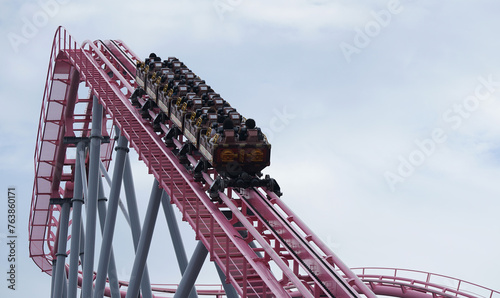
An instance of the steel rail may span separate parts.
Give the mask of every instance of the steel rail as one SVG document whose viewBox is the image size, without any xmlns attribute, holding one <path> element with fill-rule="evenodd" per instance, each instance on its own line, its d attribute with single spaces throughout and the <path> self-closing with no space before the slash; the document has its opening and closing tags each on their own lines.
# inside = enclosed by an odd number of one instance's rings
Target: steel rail
<svg viewBox="0 0 500 298">
<path fill-rule="evenodd" d="M 445 297 L 457 297 L 470 298 L 475 297 L 496 298 L 500 298 L 500 292 L 480 285 L 445 275 L 416 270 L 395 268 L 373 267 L 366 267 L 362 268 L 352 268 L 352 271 L 357 273 L 360 279 L 378 295 L 393 293 L 391 295 L 401 295 L 403 291 L 407 293 L 426 293 L 433 296 L 437 295 Z"/>
</svg>

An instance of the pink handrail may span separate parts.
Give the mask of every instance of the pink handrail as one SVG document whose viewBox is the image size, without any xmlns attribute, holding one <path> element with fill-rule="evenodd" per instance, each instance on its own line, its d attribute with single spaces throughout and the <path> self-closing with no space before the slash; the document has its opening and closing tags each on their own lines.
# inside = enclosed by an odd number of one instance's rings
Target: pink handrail
<svg viewBox="0 0 500 298">
<path fill-rule="evenodd" d="M 365 282 L 378 282 L 379 286 L 384 283 L 388 284 L 401 284 L 416 287 L 438 293 L 448 294 L 457 297 L 500 297 L 500 292 L 480 285 L 445 275 L 416 270 L 395 268 L 373 267 L 366 267 L 362 268 L 355 268 L 351 269 Z M 415 278 L 415 274 L 422 275 L 423 278 L 419 279 Z M 444 280 L 447 284 L 443 284 Z"/>
</svg>

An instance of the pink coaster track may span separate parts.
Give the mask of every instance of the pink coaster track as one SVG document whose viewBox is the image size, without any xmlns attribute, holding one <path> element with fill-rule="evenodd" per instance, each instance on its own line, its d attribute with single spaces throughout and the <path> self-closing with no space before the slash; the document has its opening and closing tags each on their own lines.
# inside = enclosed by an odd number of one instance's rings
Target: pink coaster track
<svg viewBox="0 0 500 298">
<path fill-rule="evenodd" d="M 54 276 L 55 260 L 65 260 L 66 254 L 60 252 L 58 239 L 70 241 L 71 236 L 66 235 L 67 228 L 72 222 L 64 219 L 64 210 L 56 202 L 66 202 L 73 197 L 75 185 L 75 169 L 79 159 L 75 151 L 76 141 L 91 137 L 89 128 L 92 120 L 93 96 L 104 109 L 101 139 L 110 141 L 100 143 L 99 159 L 107 169 L 115 142 L 112 126 L 116 126 L 148 168 L 170 200 L 182 212 L 182 219 L 190 224 L 195 234 L 225 277 L 225 282 L 230 283 L 239 297 L 373 297 L 377 294 L 392 295 L 398 297 L 476 297 L 466 293 L 462 288 L 450 289 L 433 284 L 428 276 L 419 281 L 406 279 L 395 274 L 373 275 L 363 268 L 358 276 L 344 264 L 274 193 L 262 187 L 237 191 L 229 188 L 219 193 L 220 201 L 214 203 L 206 192 L 218 173 L 211 171 L 203 174 L 204 183 L 196 182 L 186 168 L 160 138 L 169 128 L 169 123 L 162 125 L 163 132 L 157 133 L 131 104 L 129 98 L 135 89 L 135 65 L 139 59 L 123 42 L 116 40 L 86 42 L 80 47 L 61 26 L 55 34 L 45 88 L 35 154 L 35 178 L 29 225 L 30 255 L 42 271 Z M 175 292 L 175 288 L 152 286 L 155 297 L 164 297 L 160 294 Z M 78 98 L 78 85 L 83 82 L 90 90 L 90 97 Z M 119 281 L 120 294 L 123 298 L 131 288 L 127 281 Z M 199 290 L 197 294 L 221 296 L 221 290 Z M 86 152 L 83 172 L 89 168 L 90 156 Z M 110 296 L 111 281 L 107 280 L 104 295 Z M 79 288 L 86 281 L 80 270 L 78 281 Z M 197 162 L 196 157 L 187 155 L 189 161 L 193 166 Z M 175 142 L 179 148 L 184 141 L 181 135 Z M 488 289 L 490 298 L 499 293 Z M 65 276 L 71 268 L 66 264 Z M 98 272 L 91 275 L 92 280 L 98 276 Z"/>
<path fill-rule="evenodd" d="M 421 271 L 404 269 L 373 267 L 355 268 L 352 269 L 364 283 L 366 283 L 375 294 L 380 295 L 399 297 L 470 297 L 490 297 L 488 298 L 500 297 L 500 292 L 475 284 L 448 276 Z"/>
</svg>

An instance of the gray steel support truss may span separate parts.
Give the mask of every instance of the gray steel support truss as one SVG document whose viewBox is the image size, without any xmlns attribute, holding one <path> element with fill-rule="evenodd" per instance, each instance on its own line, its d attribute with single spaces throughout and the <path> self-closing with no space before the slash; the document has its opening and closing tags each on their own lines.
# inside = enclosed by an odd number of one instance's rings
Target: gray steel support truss
<svg viewBox="0 0 500 298">
<path fill-rule="evenodd" d="M 116 286 L 115 291 L 115 295 L 119 295 L 118 287 L 118 280 L 116 274 L 116 268 L 112 254 L 112 242 L 115 227 L 118 208 L 119 196 L 121 188 L 124 169 L 125 159 L 128 149 L 128 141 L 122 134 L 118 139 L 118 145 L 114 148 L 117 152 L 115 160 L 115 167 L 113 172 L 113 176 L 107 212 L 105 202 L 100 200 L 99 204 L 101 216 L 101 222 L 105 220 L 99 260 L 96 280 L 95 293 L 94 297 L 103 297 L 106 284 L 106 278 L 108 274 L 108 267 L 110 270 L 110 281 L 112 289 Z M 104 193 L 102 186 L 100 188 L 103 197 Z"/>
<path fill-rule="evenodd" d="M 84 203 L 83 196 L 83 191 L 81 169 L 82 165 L 79 157 L 81 153 L 83 153 L 85 149 L 85 141 L 80 141 L 77 145 L 77 149 L 75 163 L 75 170 L 74 187 L 72 203 L 73 210 L 72 211 L 72 222 L 70 255 L 69 268 L 69 277 L 68 298 L 77 298 L 78 278 L 78 270 L 79 264 L 78 264 L 80 249 L 80 241 L 83 235 L 83 229 L 81 216 L 82 212 L 82 204 Z"/>
<path fill-rule="evenodd" d="M 127 292 L 126 298 L 136 298 L 139 294 L 139 288 L 143 275 L 154 229 L 158 213 L 159 206 L 161 202 L 161 190 L 159 187 L 159 182 L 155 179 L 152 189 L 149 203 L 147 209 L 146 214 L 135 257 L 131 275 L 129 281 L 129 286 Z"/>
<path fill-rule="evenodd" d="M 134 251 L 137 253 L 141 232 L 141 226 L 134 184 L 129 154 L 126 158 L 123 179 L 124 189 L 126 197 L 128 213 L 129 215 L 130 225 L 134 246 Z M 149 275 L 148 271 L 147 264 L 145 264 L 144 271 L 142 278 L 141 285 L 140 285 L 142 293 L 143 298 L 152 298 L 152 294 Z"/>
<path fill-rule="evenodd" d="M 111 294 L 112 297 L 119 297 L 120 293 L 119 288 L 119 283 L 116 269 L 116 265 L 112 246 L 109 257 L 109 264 L 107 269 L 107 273 L 109 281 Z M 108 239 L 104 238 L 105 223 L 106 219 L 107 208 L 106 203 L 107 199 L 104 192 L 102 177 L 100 177 L 99 189 L 98 210 L 99 221 L 101 230 L 101 234 L 103 237 L 103 242 L 108 241 Z M 94 297 L 103 297 L 104 292 L 100 295 L 96 295 L 98 291 L 97 282 L 94 291 Z M 102 250 L 102 242 L 100 254 L 102 255 L 103 251 Z M 101 259 L 99 259 L 98 269 L 100 265 Z M 102 291 L 105 291 L 103 286 Z M 105 287 L 105 281 L 104 284 Z"/>
<path fill-rule="evenodd" d="M 180 298 L 187 297 L 189 293 L 193 287 L 196 280 L 202 267 L 208 253 L 208 251 L 204 245 L 201 241 L 199 241 L 184 273 L 181 280 L 176 292 L 173 298 Z"/>
<path fill-rule="evenodd" d="M 170 198 L 167 193 L 163 190 L 162 199 L 162 204 L 166 219 L 169 230 L 176 255 L 180 271 L 183 276 L 185 272 L 188 264 L 187 257 L 178 225 L 175 216 L 172 205 L 170 203 Z M 194 298 L 198 297 L 196 292 L 196 288 L 193 286 L 189 294 L 189 298 Z"/>
<path fill-rule="evenodd" d="M 226 282 L 226 276 L 220 267 L 214 262 L 217 272 L 221 281 L 223 287 L 225 291 L 226 295 L 227 298 L 239 298 L 239 296 L 236 291 L 232 284 Z"/>
<path fill-rule="evenodd" d="M 158 180 L 154 182 L 142 230 L 139 215 L 126 139 L 123 135 L 119 137 L 116 149 L 115 165 L 109 198 L 109 202 L 107 208 L 102 179 L 98 169 L 104 167 L 100 159 L 100 149 L 102 137 L 102 128 L 103 110 L 96 96 L 93 96 L 92 125 L 90 141 L 81 139 L 77 144 L 74 174 L 74 191 L 73 198 L 62 204 L 60 221 L 57 258 L 53 264 L 52 297 L 63 297 L 78 298 L 77 291 L 79 283 L 78 270 L 81 263 L 83 275 L 81 282 L 81 297 L 103 297 L 106 285 L 106 276 L 109 280 L 112 297 L 120 297 L 119 283 L 113 254 L 112 243 L 116 221 L 117 211 L 120 206 L 130 226 L 136 254 L 126 297 L 138 297 L 140 288 L 144 298 L 153 298 L 146 262 L 158 213 L 160 202 L 162 204 L 182 277 L 175 297 L 198 297 L 194 285 L 208 253 L 202 242 L 198 243 L 189 264 L 180 232 L 168 194 L 159 188 Z M 93 288 L 96 229 L 97 214 L 101 222 L 102 240 L 95 284 L 95 292 Z M 69 261 L 68 280 L 66 276 L 65 261 L 70 209 L 72 204 L 71 250 Z M 232 285 L 225 283 L 225 275 L 215 263 L 228 298 L 239 297 Z M 119 197 L 122 181 L 126 195 L 128 211 L 122 206 Z M 85 150 L 89 143 L 89 159 L 88 184 L 85 163 Z M 85 202 L 86 209 L 85 228 L 82 217 L 82 206 Z M 107 173 L 103 173 L 109 181 Z"/>
<path fill-rule="evenodd" d="M 57 247 L 55 272 L 53 272 L 53 278 L 55 278 L 53 287 L 53 297 L 56 298 L 63 297 L 64 288 L 66 284 L 65 259 L 67 257 L 66 250 L 70 209 L 70 199 L 63 199 L 63 201 L 61 204 L 61 211 L 60 215 L 58 233 L 59 231 L 58 243 Z"/>
<path fill-rule="evenodd" d="M 88 184 L 88 196 L 86 201 L 87 205 L 86 211 L 86 226 L 85 230 L 86 234 L 86 240 L 84 245 L 85 257 L 85 262 L 83 268 L 83 275 L 82 296 L 86 298 L 92 298 L 93 290 L 94 258 L 96 231 L 97 203 L 98 195 L 99 173 L 100 151 L 102 135 L 101 131 L 102 127 L 103 109 L 97 97 L 93 96 L 92 121 L 92 127 L 91 132 L 89 169 Z"/>
</svg>

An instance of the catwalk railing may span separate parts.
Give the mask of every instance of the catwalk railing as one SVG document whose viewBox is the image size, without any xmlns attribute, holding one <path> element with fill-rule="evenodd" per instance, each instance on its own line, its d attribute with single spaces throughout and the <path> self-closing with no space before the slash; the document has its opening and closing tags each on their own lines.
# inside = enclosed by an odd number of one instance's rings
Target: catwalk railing
<svg viewBox="0 0 500 298">
<path fill-rule="evenodd" d="M 500 298 L 500 292 L 466 281 L 444 275 L 415 270 L 391 268 L 371 267 L 365 268 L 353 268 L 352 270 L 378 295 L 385 295 L 401 297 L 403 295 L 411 295 L 412 292 L 418 294 L 423 294 L 435 297 L 466 297 L 470 298 L 475 297 L 496 298 Z"/>
<path fill-rule="evenodd" d="M 65 48 L 69 50 L 79 48 L 76 42 L 72 41 L 70 36 L 58 29 L 52 47 L 40 115 L 35 151 L 34 161 L 35 177 L 29 222 L 29 238 L 30 254 L 34 261 L 44 272 L 51 273 L 51 261 L 54 256 L 54 245 L 56 241 L 57 230 L 60 207 L 56 205 L 50 205 L 50 199 L 71 195 L 71 182 L 74 176 L 70 168 L 74 166 L 74 158 L 68 154 L 68 145 L 62 140 L 66 136 L 87 136 L 90 122 L 91 100 L 91 96 L 87 99 L 77 99 L 75 94 L 69 94 L 73 67 L 61 50 Z M 104 143 L 101 147 L 101 159 L 107 167 L 111 159 L 111 151 L 113 147 L 113 137 L 109 143 Z M 82 106 L 82 114 L 75 114 L 74 110 L 66 107 L 73 107 L 78 101 Z"/>
</svg>

